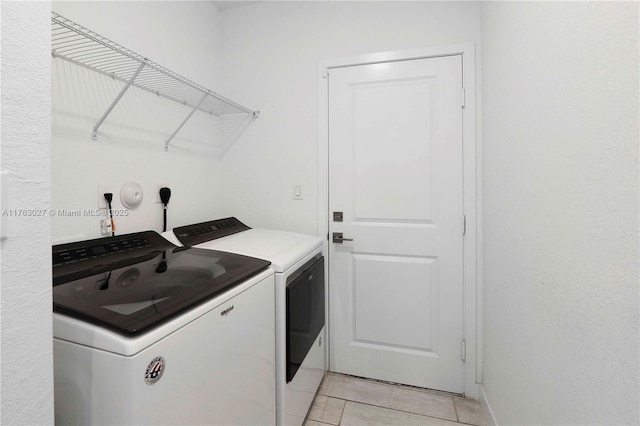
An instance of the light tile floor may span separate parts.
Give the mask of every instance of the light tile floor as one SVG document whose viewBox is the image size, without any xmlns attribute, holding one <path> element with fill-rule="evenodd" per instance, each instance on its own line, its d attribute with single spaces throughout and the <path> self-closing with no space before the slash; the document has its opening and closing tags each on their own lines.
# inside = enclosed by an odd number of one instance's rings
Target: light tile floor
<svg viewBox="0 0 640 426">
<path fill-rule="evenodd" d="M 481 425 L 481 411 L 478 402 L 446 393 L 400 385 L 390 384 L 334 373 L 327 373 L 319 389 L 307 416 L 304 426 L 323 426 L 332 425 L 336 426 L 365 425 L 427 425 L 450 426 L 465 424 Z"/>
</svg>

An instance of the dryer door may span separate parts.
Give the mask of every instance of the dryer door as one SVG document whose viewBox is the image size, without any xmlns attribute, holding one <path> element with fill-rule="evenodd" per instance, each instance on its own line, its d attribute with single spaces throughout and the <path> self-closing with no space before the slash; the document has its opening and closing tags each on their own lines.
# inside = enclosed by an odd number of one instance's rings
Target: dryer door
<svg viewBox="0 0 640 426">
<path fill-rule="evenodd" d="M 325 322 L 324 258 L 320 256 L 313 259 L 297 272 L 291 276 L 287 282 L 286 295 L 286 320 L 287 326 L 286 347 L 287 383 L 293 379 L 296 373 L 323 327 Z"/>
</svg>

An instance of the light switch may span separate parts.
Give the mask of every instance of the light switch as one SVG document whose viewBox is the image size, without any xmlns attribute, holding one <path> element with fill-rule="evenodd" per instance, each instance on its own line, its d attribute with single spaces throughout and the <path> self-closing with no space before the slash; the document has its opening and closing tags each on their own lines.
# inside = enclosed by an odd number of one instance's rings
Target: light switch
<svg viewBox="0 0 640 426">
<path fill-rule="evenodd" d="M 302 193 L 302 189 L 301 185 L 297 184 L 296 183 L 293 187 L 293 199 L 296 200 L 302 200 L 303 198 Z"/>
</svg>

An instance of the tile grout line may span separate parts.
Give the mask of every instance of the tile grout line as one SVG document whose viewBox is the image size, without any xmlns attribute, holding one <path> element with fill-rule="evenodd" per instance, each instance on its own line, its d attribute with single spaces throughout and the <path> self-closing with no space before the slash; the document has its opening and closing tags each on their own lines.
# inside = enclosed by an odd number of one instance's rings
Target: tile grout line
<svg viewBox="0 0 640 426">
<path fill-rule="evenodd" d="M 468 426 L 478 426 L 473 423 L 464 422 L 460 420 L 454 400 L 454 409 L 456 413 L 456 420 L 452 420 L 441 417 L 431 416 L 419 413 L 392 408 L 359 401 L 341 398 L 325 394 L 318 394 L 323 396 L 344 402 L 337 425 L 305 417 L 305 421 L 309 420 L 329 426 L 341 426 L 342 420 L 347 402 L 352 402 L 358 404 L 365 405 L 382 409 L 404 413 L 428 418 L 447 421 Z"/>
<path fill-rule="evenodd" d="M 331 396 L 329 395 L 319 393 L 319 388 L 310 407 L 308 412 L 303 421 L 303 425 L 308 420 L 314 421 L 320 423 L 325 424 L 330 426 L 340 426 L 345 407 L 348 400 Z M 339 418 L 338 423 L 335 425 L 333 423 L 329 423 L 309 418 L 309 414 L 315 402 L 315 398 L 319 395 L 344 402 L 342 406 L 341 412 Z"/>
<path fill-rule="evenodd" d="M 452 398 L 454 399 L 454 408 L 456 412 L 457 422 L 463 425 L 474 426 L 479 426 L 479 424 L 473 423 L 469 423 L 471 422 L 461 420 L 459 415 L 456 401 L 456 398 Z"/>
<path fill-rule="evenodd" d="M 369 406 L 391 411 L 408 414 L 416 416 L 423 417 L 436 420 L 442 420 L 453 423 L 462 425 L 471 426 L 476 426 L 471 424 L 465 423 L 461 423 L 460 421 L 447 419 L 446 418 L 430 416 L 418 413 L 397 409 L 393 408 L 385 407 L 363 402 L 350 400 L 344 400 L 347 402 L 352 402 L 358 404 Z M 340 423 L 342 420 L 342 414 L 341 417 Z"/>
<path fill-rule="evenodd" d="M 458 416 L 455 407 L 455 402 L 452 400 L 454 407 L 454 411 L 456 414 L 456 420 L 452 420 L 447 418 L 427 415 L 420 413 L 394 408 L 387 407 L 366 402 L 359 401 L 350 399 L 341 398 L 326 394 L 320 394 L 330 398 L 345 401 L 345 405 L 342 410 L 340 418 L 340 422 L 342 421 L 342 417 L 346 406 L 346 402 L 351 402 L 364 405 L 400 412 L 408 414 L 416 415 L 433 419 L 443 420 L 456 423 L 460 423 L 458 420 Z M 341 424 L 339 422 L 338 426 Z"/>
<path fill-rule="evenodd" d="M 337 426 L 341 425 L 342 420 L 346 406 L 346 402 L 351 402 L 369 406 L 428 418 L 453 422 L 461 425 L 476 426 L 472 423 L 462 422 L 458 413 L 458 408 L 456 403 L 456 399 L 466 399 L 464 395 L 445 391 L 441 391 L 401 384 L 375 379 L 368 378 L 333 372 L 329 372 L 329 374 L 350 378 L 363 382 L 368 383 L 384 385 L 389 388 L 402 389 L 412 391 L 423 394 L 427 394 L 450 399 L 454 409 L 455 419 L 453 420 L 449 418 L 432 415 L 428 415 L 423 413 L 394 408 L 386 406 L 335 396 L 328 393 L 321 393 L 319 388 L 317 394 L 330 398 L 345 402 L 342 409 L 339 422 Z"/>
<path fill-rule="evenodd" d="M 312 421 L 323 425 L 332 426 L 337 426 L 332 424 L 331 423 L 327 423 L 311 419 L 305 418 L 305 420 L 303 422 L 303 426 L 308 421 Z M 338 426 L 340 425 L 336 425 Z"/>
<path fill-rule="evenodd" d="M 452 400 L 454 407 L 454 411 L 456 416 L 456 420 L 459 424 L 460 422 L 460 416 L 458 414 L 457 405 L 454 398 L 452 398 Z"/>
<path fill-rule="evenodd" d="M 344 402 L 340 415 L 339 421 L 338 422 L 338 426 L 340 426 L 342 422 L 342 420 L 346 406 L 347 400 L 339 399 Z M 338 399 L 337 397 L 336 399 Z"/>
<path fill-rule="evenodd" d="M 453 392 L 439 390 L 404 384 L 387 381 L 383 380 L 364 377 L 341 373 L 329 372 L 331 374 L 339 376 L 348 377 L 356 379 L 367 382 L 380 384 L 398 388 L 402 389 L 413 390 L 418 392 L 441 396 L 447 396 L 453 398 L 461 398 L 466 399 L 465 395 Z"/>
</svg>

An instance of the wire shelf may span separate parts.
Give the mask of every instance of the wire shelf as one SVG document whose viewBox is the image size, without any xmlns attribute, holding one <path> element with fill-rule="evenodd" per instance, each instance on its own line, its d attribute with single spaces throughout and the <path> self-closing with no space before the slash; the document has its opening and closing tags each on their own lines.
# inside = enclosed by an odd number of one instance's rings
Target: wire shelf
<svg viewBox="0 0 640 426">
<path fill-rule="evenodd" d="M 126 91 L 131 86 L 153 93 L 159 96 L 188 106 L 194 109 L 165 143 L 165 150 L 173 138 L 196 110 L 216 116 L 223 117 L 227 115 L 257 118 L 259 113 L 236 103 L 136 53 L 52 11 L 52 55 L 72 63 L 110 77 L 125 84 L 122 90 L 93 129 L 92 138 L 97 139 L 97 130 Z"/>
</svg>

